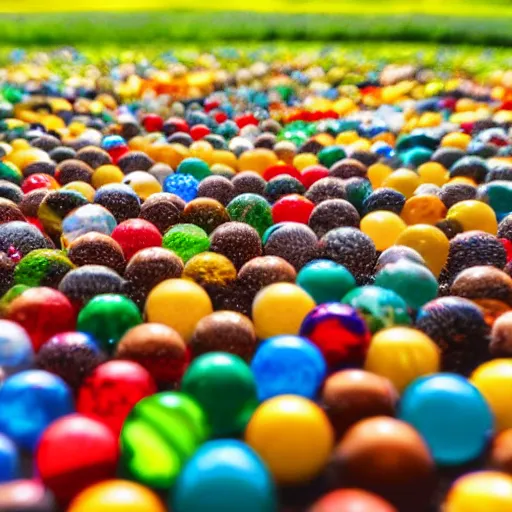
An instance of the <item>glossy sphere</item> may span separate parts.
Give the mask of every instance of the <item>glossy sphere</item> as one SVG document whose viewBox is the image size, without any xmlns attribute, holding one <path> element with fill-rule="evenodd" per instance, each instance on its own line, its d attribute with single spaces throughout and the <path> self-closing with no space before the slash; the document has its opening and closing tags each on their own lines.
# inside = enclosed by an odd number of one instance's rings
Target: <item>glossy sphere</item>
<svg viewBox="0 0 512 512">
<path fill-rule="evenodd" d="M 16 221 L 0 224 L 0 251 L 8 253 L 11 247 L 23 256 L 36 249 L 49 248 L 54 246 L 41 232 L 37 227 L 26 222 Z"/>
<path fill-rule="evenodd" d="M 494 512 L 508 512 L 512 506 L 512 477 L 504 473 L 489 471 L 482 471 L 465 475 L 457 480 L 450 490 L 446 498 L 443 508 L 444 512 L 486 512 L 491 510 Z"/>
<path fill-rule="evenodd" d="M 169 279 L 160 283 L 150 292 L 146 304 L 146 314 L 149 322 L 155 322 L 164 324 L 176 330 L 188 344 L 199 320 L 213 312 L 212 303 L 207 293 L 197 283 L 184 279 Z"/>
<path fill-rule="evenodd" d="M 377 251 L 382 251 L 394 245 L 401 233 L 406 229 L 406 225 L 402 219 L 393 212 L 385 211 L 375 211 L 366 215 L 361 221 L 361 231 L 370 237 L 374 243 Z"/>
<path fill-rule="evenodd" d="M 244 264 L 253 259 L 262 255 L 262 245 L 260 237 L 257 231 L 251 226 L 245 223 L 239 222 L 228 222 L 220 226 L 211 234 L 210 239 L 211 244 L 210 249 L 214 252 L 224 255 L 232 262 L 238 271 Z"/>
<path fill-rule="evenodd" d="M 407 198 L 411 197 L 416 189 L 421 183 L 420 177 L 413 171 L 406 169 L 398 169 L 383 180 L 382 187 L 389 187 L 403 194 Z"/>
<path fill-rule="evenodd" d="M 487 232 L 496 236 L 498 225 L 495 212 L 490 206 L 480 201 L 472 200 L 466 201 L 462 201 L 452 206 L 448 211 L 446 217 L 449 220 L 455 220 L 461 225 L 464 231 L 470 231 L 477 230 Z"/>
<path fill-rule="evenodd" d="M 147 172 L 143 171 L 135 171 L 129 173 L 123 178 L 122 183 L 132 188 L 139 198 L 144 201 L 148 199 L 152 195 L 162 191 L 162 187 L 156 178 Z"/>
<path fill-rule="evenodd" d="M 349 305 L 358 311 L 363 317 L 371 332 L 374 333 L 381 329 L 398 325 L 411 325 L 411 319 L 407 311 L 407 305 L 403 299 L 395 292 L 374 286 L 365 286 L 354 289 L 344 296 L 341 302 Z"/>
<path fill-rule="evenodd" d="M 353 369 L 351 370 L 343 370 L 332 374 L 326 379 L 322 388 L 320 403 L 326 412 L 335 430 L 337 440 L 341 438 L 348 428 L 365 418 L 376 416 L 394 416 L 399 394 L 389 379 L 361 370 Z"/>
<path fill-rule="evenodd" d="M 490 353 L 496 357 L 509 357 L 512 353 L 512 312 L 506 312 L 496 319 L 492 327 L 491 338 L 491 342 L 489 346 Z"/>
<path fill-rule="evenodd" d="M 422 265 L 416 264 L 406 260 L 401 260 L 395 263 L 387 265 L 378 272 L 375 277 L 375 285 L 393 291 L 405 300 L 407 306 L 413 309 L 417 309 L 437 296 L 438 288 L 438 283 L 432 272 Z"/>
<path fill-rule="evenodd" d="M 126 265 L 125 257 L 119 244 L 113 240 L 110 236 L 95 232 L 91 232 L 81 236 L 72 242 L 67 249 L 67 253 L 70 260 L 77 266 L 92 265 L 102 265 L 110 268 L 121 274 L 123 273 Z"/>
<path fill-rule="evenodd" d="M 296 194 L 289 194 L 291 195 L 286 195 L 277 200 L 272 207 L 272 214 L 273 222 L 277 223 L 289 221 L 307 224 L 311 214 L 315 206 L 313 202 L 303 196 Z"/>
<path fill-rule="evenodd" d="M 166 491 L 175 481 L 187 461 L 205 440 L 209 434 L 205 414 L 196 401 L 184 394 L 173 392 L 162 392 L 147 397 L 137 403 L 128 416 L 124 424 L 120 439 L 122 456 L 121 461 L 123 469 L 130 478 L 150 487 Z"/>
<path fill-rule="evenodd" d="M 402 209 L 401 216 L 407 225 L 424 224 L 434 225 L 445 218 L 447 209 L 443 202 L 437 196 L 427 194 L 423 195 L 419 195 L 409 198 Z"/>
<path fill-rule="evenodd" d="M 196 357 L 208 352 L 225 352 L 237 355 L 247 362 L 250 361 L 256 348 L 257 341 L 254 327 L 250 319 L 243 315 L 234 311 L 217 311 L 199 320 L 189 344 L 192 356 Z"/>
<path fill-rule="evenodd" d="M 428 268 L 432 271 L 435 276 L 439 276 L 448 258 L 450 242 L 444 233 L 436 227 L 425 224 L 418 224 L 410 227 L 403 231 L 396 241 L 397 245 L 406 246 L 417 251 L 423 258 Z"/>
<path fill-rule="evenodd" d="M 27 370 L 7 378 L 0 388 L 0 432 L 5 434 L 23 449 L 34 450 L 42 433 L 52 422 L 62 416 L 74 412 L 72 395 L 68 386 L 58 377 L 42 370 Z"/>
<path fill-rule="evenodd" d="M 0 506 L 3 511 L 8 512 L 53 512 L 56 507 L 54 499 L 50 492 L 44 487 L 42 483 L 36 480 L 27 480 L 21 479 L 5 483 L 0 485 Z"/>
<path fill-rule="evenodd" d="M 491 266 L 476 266 L 464 270 L 457 275 L 450 288 L 451 295 L 467 298 L 472 300 L 485 299 L 489 299 L 500 300 L 510 307 L 512 306 L 512 278 L 504 272 Z"/>
<path fill-rule="evenodd" d="M 179 381 L 183 375 L 190 358 L 186 345 L 181 336 L 173 329 L 165 325 L 157 323 L 144 323 L 129 330 L 121 339 L 116 348 L 115 354 L 117 358 L 136 362 L 146 369 L 156 382 L 163 385 L 173 384 Z"/>
<path fill-rule="evenodd" d="M 247 427 L 245 435 L 245 440 L 258 454 L 264 461 L 277 482 L 287 484 L 305 482 L 316 476 L 325 466 L 332 450 L 334 438 L 332 428 L 324 412 L 315 404 L 309 400 L 301 397 L 290 395 L 284 395 L 267 400 L 261 404 L 254 413 Z"/>
<path fill-rule="evenodd" d="M 413 426 L 421 435 L 427 444 L 436 463 L 440 465 L 458 465 L 474 460 L 482 454 L 493 433 L 493 417 L 490 409 L 481 393 L 463 377 L 453 374 L 443 373 L 418 379 L 408 387 L 402 397 L 400 405 L 399 417 Z"/>
<path fill-rule="evenodd" d="M 116 166 L 107 164 L 96 168 L 91 178 L 91 182 L 93 187 L 97 189 L 104 185 L 114 183 L 121 183 L 124 178 L 124 173 Z"/>
<path fill-rule="evenodd" d="M 205 178 L 212 174 L 209 167 L 207 163 L 202 160 L 198 158 L 185 158 L 179 165 L 176 171 L 179 174 L 189 175 L 193 176 L 196 180 L 200 181 Z"/>
<path fill-rule="evenodd" d="M 66 295 L 76 308 L 80 308 L 87 302 L 100 294 L 111 293 L 122 293 L 125 288 L 125 282 L 123 278 L 113 270 L 103 265 L 85 265 L 67 273 L 59 285 L 59 290 Z"/>
<path fill-rule="evenodd" d="M 58 238 L 62 235 L 63 224 L 63 219 L 71 212 L 75 209 L 85 205 L 88 203 L 87 199 L 81 194 L 75 191 L 60 189 L 48 193 L 41 203 L 38 209 L 38 218 L 44 227 L 44 229 L 48 235 Z"/>
<path fill-rule="evenodd" d="M 496 430 L 499 431 L 512 428 L 512 413 L 508 404 L 507 391 L 512 384 L 512 361 L 508 359 L 497 359 L 480 365 L 471 376 L 471 383 L 481 392 L 491 409 L 496 421 Z"/>
<path fill-rule="evenodd" d="M 111 236 L 122 248 L 125 257 L 128 261 L 138 251 L 150 247 L 160 247 L 162 244 L 162 236 L 156 227 L 149 222 L 142 219 L 129 219 L 118 225 L 113 231 Z"/>
<path fill-rule="evenodd" d="M 96 341 L 90 335 L 79 332 L 64 332 L 54 336 L 42 345 L 36 357 L 36 363 L 39 368 L 59 376 L 73 389 L 77 390 L 84 380 L 98 365 L 104 361 L 105 355 L 99 348 Z"/>
<path fill-rule="evenodd" d="M 100 512 L 139 512 L 143 510 L 146 512 L 166 512 L 165 508 L 155 493 L 143 486 L 136 483 L 123 480 L 107 480 L 98 483 L 87 488 L 75 497 L 68 509 L 68 512 L 88 512 L 94 510 Z"/>
<path fill-rule="evenodd" d="M 182 213 L 182 217 L 184 222 L 195 225 L 205 230 L 205 232 L 209 234 L 222 224 L 229 222 L 229 217 L 223 205 L 217 200 L 209 198 L 197 198 L 187 204 Z"/>
<path fill-rule="evenodd" d="M 34 356 L 31 340 L 25 329 L 15 322 L 7 320 L 0 320 L 0 366 L 7 375 L 15 373 L 29 368 L 33 364 Z"/>
<path fill-rule="evenodd" d="M 189 396 L 195 399 L 205 412 L 213 437 L 234 437 L 240 435 L 244 429 L 258 403 L 256 393 L 256 383 L 250 368 L 242 359 L 235 355 L 219 352 L 212 352 L 203 355 L 194 360 L 186 372 L 181 383 L 181 390 Z"/>
<path fill-rule="evenodd" d="M 31 252 L 21 259 L 21 261 L 17 264 L 14 275 L 15 283 L 33 287 L 38 286 L 44 286 L 53 288 L 57 288 L 63 277 L 76 266 L 68 259 L 63 251 L 48 249 L 38 249 Z"/>
<path fill-rule="evenodd" d="M 399 392 L 403 392 L 406 387 L 418 377 L 438 372 L 440 364 L 440 354 L 435 342 L 419 330 L 406 327 L 393 327 L 379 332 L 373 336 L 364 366 L 365 370 L 387 378 L 391 381 Z"/>
<path fill-rule="evenodd" d="M 263 401 L 278 395 L 293 394 L 307 398 L 314 399 L 325 377 L 327 368 L 324 358 L 318 348 L 306 339 L 296 336 L 277 336 L 268 339 L 260 345 L 251 363 L 251 368 L 255 378 L 259 400 Z"/>
<path fill-rule="evenodd" d="M 197 254 L 206 251 L 210 248 L 210 241 L 206 232 L 199 227 L 192 224 L 178 224 L 170 229 L 164 236 L 162 242 L 163 247 L 173 251 L 186 263 L 191 258 Z"/>
<path fill-rule="evenodd" d="M 172 174 L 164 180 L 163 187 L 163 191 L 177 195 L 186 202 L 189 202 L 197 197 L 199 181 L 191 175 L 179 174 Z"/>
<path fill-rule="evenodd" d="M 331 230 L 320 239 L 318 246 L 320 257 L 334 261 L 346 267 L 356 279 L 358 283 L 363 284 L 368 280 L 373 271 L 375 261 L 377 256 L 375 246 L 371 238 L 357 229 L 350 227 L 344 227 Z"/>
<path fill-rule="evenodd" d="M 186 465 L 177 481 L 172 494 L 172 510 L 176 512 L 238 512 L 242 510 L 249 512 L 277 512 L 277 503 L 273 481 L 267 469 L 255 452 L 245 444 L 237 440 L 219 440 L 209 442 L 203 445 Z"/>
<path fill-rule="evenodd" d="M 315 301 L 300 287 L 290 283 L 276 283 L 262 289 L 254 299 L 252 309 L 252 315 L 257 336 L 261 339 L 265 339 L 273 336 L 290 334 L 294 335 L 298 334 L 302 323 L 307 314 L 315 307 Z"/>
<path fill-rule="evenodd" d="M 297 275 L 297 284 L 312 296 L 317 304 L 338 300 L 357 285 L 351 273 L 343 266 L 332 261 L 328 260 L 314 260 L 304 266 Z"/>
<path fill-rule="evenodd" d="M 76 314 L 74 309 L 67 297 L 59 291 L 44 287 L 38 287 L 25 290 L 11 302 L 7 312 L 8 319 L 18 323 L 24 328 L 31 338 L 34 351 L 37 352 L 43 343 L 57 333 L 74 330 L 76 323 Z"/>
<path fill-rule="evenodd" d="M 186 279 L 190 279 L 202 286 L 225 286 L 232 282 L 236 277 L 237 273 L 235 268 L 231 261 L 223 255 L 211 252 L 204 252 L 191 258 L 186 264 L 183 271 L 182 277 Z"/>
<path fill-rule="evenodd" d="M 425 499 L 430 487 L 434 465 L 427 446 L 419 434 L 405 422 L 381 416 L 360 421 L 349 430 L 335 449 L 333 457 L 333 475 L 338 486 L 342 480 L 345 486 L 352 486 L 375 492 L 394 503 L 402 505 L 412 499 L 415 504 Z M 411 507 L 402 507 L 407 510 Z"/>
<path fill-rule="evenodd" d="M 280 257 L 286 260 L 297 270 L 313 259 L 317 256 L 317 238 L 314 232 L 306 225 L 294 222 L 284 222 L 286 223 L 276 224 L 268 228 L 265 232 L 262 238 L 265 254 Z"/>
<path fill-rule="evenodd" d="M 449 257 L 446 266 L 446 277 L 449 281 L 454 279 L 457 274 L 463 270 L 470 267 L 482 265 L 491 265 L 501 269 L 506 265 L 506 251 L 502 243 L 493 235 L 480 231 L 470 231 L 458 234 L 450 241 Z"/>
<path fill-rule="evenodd" d="M 488 460 L 490 467 L 491 467 L 509 474 L 510 476 L 512 473 L 512 429 L 506 429 L 496 435 L 493 441 Z"/>
<path fill-rule="evenodd" d="M 20 464 L 18 452 L 16 445 L 6 436 L 0 433 L 0 484 L 14 480 L 19 477 L 20 471 Z M 0 505 L 1 507 L 1 500 Z"/>
<path fill-rule="evenodd" d="M 36 465 L 39 476 L 43 482 L 53 493 L 60 503 L 67 503 L 82 490 L 98 482 L 115 477 L 119 453 L 117 437 L 105 426 L 101 423 L 78 414 L 73 414 L 59 419 L 50 425 L 42 435 L 38 445 L 36 456 Z M 61 455 L 55 458 L 56 453 Z"/>
<path fill-rule="evenodd" d="M 471 301 L 457 297 L 441 297 L 426 304 L 419 313 L 416 322 L 416 327 L 426 333 L 437 344 L 441 351 L 441 368 L 446 371 L 468 375 L 483 361 L 489 358 L 488 338 L 490 329 L 486 323 L 481 309 Z"/>
<path fill-rule="evenodd" d="M 111 353 L 121 338 L 129 329 L 143 322 L 139 310 L 133 301 L 121 295 L 113 294 L 98 295 L 86 304 L 79 314 L 77 324 L 77 329 L 83 332 L 91 334 L 100 344 L 107 353 Z"/>
<path fill-rule="evenodd" d="M 232 221 L 244 222 L 250 225 L 256 229 L 261 237 L 268 228 L 273 224 L 271 208 L 270 204 L 262 197 L 256 194 L 246 193 L 236 197 L 227 205 L 227 211 Z"/>
<path fill-rule="evenodd" d="M 128 361 L 112 360 L 98 366 L 84 382 L 79 391 L 77 402 L 77 411 L 107 426 L 118 437 L 125 419 L 132 408 L 139 400 L 156 392 L 156 387 L 152 378 L 144 368 L 135 362 Z"/>
<path fill-rule="evenodd" d="M 363 362 L 370 340 L 370 333 L 366 324 L 362 317 L 350 306 L 333 302 L 316 306 L 305 318 L 300 328 L 300 335 L 309 339 L 320 349 L 328 365 L 332 368 L 342 364 L 353 364 L 357 365 Z"/>
<path fill-rule="evenodd" d="M 329 493 L 315 502 L 308 512 L 337 512 L 341 511 L 346 512 L 396 512 L 396 508 L 378 496 L 372 493 L 357 489 L 340 489 Z"/>
<path fill-rule="evenodd" d="M 105 208 L 97 204 L 88 204 L 74 210 L 65 217 L 62 224 L 62 239 L 65 245 L 68 245 L 80 236 L 90 232 L 95 232 L 102 233 L 106 235 L 110 235 L 116 226 L 117 222 L 114 216 Z"/>
</svg>

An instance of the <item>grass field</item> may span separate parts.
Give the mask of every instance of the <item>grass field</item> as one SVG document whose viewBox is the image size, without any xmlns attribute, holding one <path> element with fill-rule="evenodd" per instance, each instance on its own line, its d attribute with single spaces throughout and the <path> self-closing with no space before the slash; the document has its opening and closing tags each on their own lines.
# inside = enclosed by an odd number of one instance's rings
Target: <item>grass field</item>
<svg viewBox="0 0 512 512">
<path fill-rule="evenodd" d="M 89 11 L 114 11 L 181 10 L 194 11 L 207 10 L 273 12 L 293 13 L 295 12 L 355 14 L 360 15 L 364 13 L 379 14 L 421 14 L 458 16 L 463 15 L 476 17 L 485 16 L 495 17 L 497 16 L 512 15 L 512 2 L 507 0 L 368 0 L 363 2 L 355 0 L 263 0 L 249 3 L 230 0 L 218 0 L 214 2 L 207 0 L 196 0 L 192 3 L 188 0 L 87 0 L 86 3 L 57 0 L 46 2 L 39 0 L 0 0 L 0 12 L 52 12 Z"/>
<path fill-rule="evenodd" d="M 368 0 L 364 2 L 352 0 L 260 0 L 256 2 L 234 2 L 230 0 L 194 0 L 88 0 L 82 1 L 56 0 L 45 2 L 38 0 L 0 0 L 0 45 L 79 44 L 131 43 L 188 41 L 199 42 L 219 40 L 226 41 L 264 41 L 285 40 L 326 42 L 368 40 L 405 41 L 512 46 L 512 0 Z"/>
<path fill-rule="evenodd" d="M 157 11 L 134 13 L 118 12 L 14 14 L 0 14 L 0 45 L 18 45 L 22 46 L 48 44 L 63 45 L 116 43 L 122 45 L 130 43 L 160 42 L 257 41 L 268 41 L 283 40 L 337 42 L 346 41 L 393 41 L 512 46 L 512 16 L 456 16 L 442 17 L 437 15 L 405 14 L 332 14 L 328 16 L 320 14 L 274 14 L 263 12 Z"/>
</svg>

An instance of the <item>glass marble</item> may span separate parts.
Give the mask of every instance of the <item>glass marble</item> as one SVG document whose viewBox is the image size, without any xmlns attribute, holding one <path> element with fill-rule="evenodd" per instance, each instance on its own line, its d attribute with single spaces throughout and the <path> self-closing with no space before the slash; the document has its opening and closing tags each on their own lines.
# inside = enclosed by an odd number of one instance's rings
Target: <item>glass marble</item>
<svg viewBox="0 0 512 512">
<path fill-rule="evenodd" d="M 55 420 L 74 411 L 72 392 L 62 379 L 48 372 L 40 370 L 27 370 L 8 377 L 0 388 L 0 432 L 8 436 L 20 447 L 31 451 L 35 449 L 42 433 Z"/>
<path fill-rule="evenodd" d="M 407 327 L 393 327 L 379 331 L 373 336 L 370 345 L 364 365 L 365 370 L 389 379 L 400 393 L 416 378 L 439 371 L 440 365 L 440 351 L 432 339 L 420 330 Z"/>
<path fill-rule="evenodd" d="M 489 511 L 498 512 L 508 512 L 512 507 L 512 477 L 505 473 L 494 471 L 480 471 L 467 474 L 457 479 L 447 494 L 443 507 L 443 512 L 485 512 Z"/>
<path fill-rule="evenodd" d="M 236 440 L 218 440 L 209 442 L 201 446 L 185 466 L 176 483 L 171 495 L 171 507 L 174 512 L 238 512 L 242 509 L 246 512 L 278 512 L 277 500 L 274 482 L 265 465 L 257 454 L 243 442 Z"/>
<path fill-rule="evenodd" d="M 409 227 L 402 232 L 395 242 L 398 245 L 406 246 L 417 251 L 423 258 L 428 268 L 433 272 L 435 276 L 439 276 L 447 261 L 450 247 L 450 242 L 444 233 L 439 229 L 433 226 L 426 224 L 419 224 Z"/>
<path fill-rule="evenodd" d="M 310 294 L 317 304 L 332 302 L 338 300 L 351 290 L 356 287 L 356 282 L 352 274 L 342 265 L 330 260 L 314 260 L 304 266 L 299 272 L 297 276 L 296 283 L 307 292 Z"/>
<path fill-rule="evenodd" d="M 244 222 L 250 225 L 256 229 L 261 238 L 265 232 L 273 223 L 271 207 L 267 200 L 257 194 L 245 193 L 234 198 L 227 206 L 227 211 L 232 221 Z"/>
<path fill-rule="evenodd" d="M 383 251 L 394 245 L 396 241 L 406 228 L 405 222 L 396 214 L 392 212 L 379 210 L 371 212 L 364 216 L 361 220 L 360 228 L 362 232 L 371 238 L 375 245 L 376 251 Z"/>
<path fill-rule="evenodd" d="M 33 364 L 34 359 L 34 355 L 31 341 L 29 336 L 25 329 L 15 322 L 7 320 L 0 319 L 0 368 L 8 375 L 27 369 Z"/>
<path fill-rule="evenodd" d="M 512 412 L 509 406 L 509 394 L 512 384 L 512 360 L 508 359 L 497 359 L 481 364 L 472 374 L 470 379 L 472 384 L 477 388 L 484 397 L 487 403 L 491 409 L 496 422 L 496 431 L 501 431 L 512 428 Z"/>
<path fill-rule="evenodd" d="M 411 325 L 411 319 L 408 313 L 406 302 L 394 291 L 381 288 L 377 286 L 363 286 L 353 290 L 344 296 L 341 302 L 350 305 L 362 315 L 371 332 L 374 333 L 381 329 L 398 325 Z"/>
<path fill-rule="evenodd" d="M 251 418 L 245 433 L 245 441 L 262 458 L 275 480 L 280 484 L 297 484 L 309 481 L 319 474 L 325 467 L 331 454 L 334 442 L 334 433 L 331 425 L 324 411 L 313 402 L 303 397 L 291 395 L 282 395 L 267 400 L 258 407 Z"/>
<path fill-rule="evenodd" d="M 258 404 L 255 379 L 248 365 L 238 356 L 222 352 L 210 352 L 195 359 L 187 370 L 181 382 L 181 391 L 194 398 L 204 411 L 211 427 L 211 435 L 215 437 L 235 437 L 241 434 Z"/>
<path fill-rule="evenodd" d="M 193 280 L 202 286 L 226 286 L 235 280 L 237 273 L 233 263 L 223 255 L 212 252 L 203 252 L 191 258 L 185 265 L 182 276 L 184 278 Z"/>
<path fill-rule="evenodd" d="M 388 264 L 375 275 L 375 285 L 393 291 L 405 300 L 407 306 L 413 309 L 417 309 L 436 297 L 438 290 L 438 283 L 432 272 L 422 265 L 417 264 L 407 260 L 401 260 L 395 263 Z"/>
<path fill-rule="evenodd" d="M 117 436 L 103 424 L 79 414 L 72 414 L 61 418 L 52 423 L 44 432 L 40 439 L 35 456 L 35 462 L 38 476 L 42 481 L 53 493 L 60 504 L 65 505 L 78 493 L 89 486 L 101 481 L 115 477 L 119 453 Z"/>
<path fill-rule="evenodd" d="M 164 324 L 176 330 L 188 344 L 199 321 L 213 312 L 213 306 L 210 298 L 204 289 L 193 281 L 186 279 L 168 279 L 158 284 L 149 294 L 146 303 L 146 316 L 148 321 Z"/>
<path fill-rule="evenodd" d="M 96 204 L 88 204 L 76 209 L 65 217 L 62 223 L 62 243 L 67 246 L 78 237 L 89 232 L 97 232 L 110 235 L 116 226 L 117 222 L 114 216 L 103 206 Z"/>
<path fill-rule="evenodd" d="M 41 346 L 36 357 L 36 363 L 37 367 L 61 377 L 73 390 L 77 390 L 87 376 L 101 363 L 105 360 L 106 356 L 100 349 L 95 339 L 91 336 L 85 333 L 79 332 L 64 332 L 55 335 Z"/>
<path fill-rule="evenodd" d="M 205 413 L 195 400 L 182 393 L 174 392 L 161 392 L 145 398 L 138 402 L 127 417 L 120 435 L 121 457 L 121 472 L 131 479 L 155 489 L 166 491 L 174 484 L 184 466 L 200 445 L 205 442 L 209 434 L 209 430 Z"/>
<path fill-rule="evenodd" d="M 0 433 L 0 484 L 17 479 L 20 475 L 20 463 L 18 451 L 16 445 L 6 436 Z"/>
<path fill-rule="evenodd" d="M 111 360 L 97 366 L 87 377 L 78 391 L 77 400 L 77 411 L 106 425 L 118 437 L 127 415 L 138 401 L 156 392 L 156 385 L 152 377 L 142 366 L 135 362 L 122 360 Z"/>
<path fill-rule="evenodd" d="M 345 304 L 332 302 L 319 305 L 312 309 L 304 319 L 300 328 L 300 335 L 305 337 L 315 344 L 321 351 L 329 367 L 332 368 L 347 364 L 360 365 L 364 360 L 370 340 L 370 333 L 362 316 L 353 308 Z"/>
<path fill-rule="evenodd" d="M 165 192 L 172 193 L 178 196 L 186 202 L 189 202 L 197 197 L 199 182 L 195 177 L 189 174 L 172 174 L 165 179 L 163 185 L 163 191 Z"/>
<path fill-rule="evenodd" d="M 496 235 L 498 227 L 498 222 L 494 211 L 492 207 L 481 201 L 473 200 L 461 201 L 453 205 L 448 211 L 446 215 L 446 219 L 457 221 L 462 227 L 464 231 L 472 231 L 477 230 Z"/>
<path fill-rule="evenodd" d="M 315 303 L 311 296 L 298 286 L 290 283 L 278 282 L 265 287 L 258 292 L 254 299 L 252 306 L 252 316 L 257 336 L 261 339 L 265 339 L 277 335 L 298 335 L 302 323 L 307 314 L 315 307 Z"/>
<path fill-rule="evenodd" d="M 209 250 L 210 246 L 210 240 L 206 232 L 199 227 L 193 224 L 177 224 L 163 235 L 162 246 L 167 249 L 171 250 L 175 253 L 186 263 L 189 259 L 198 254 Z"/>
<path fill-rule="evenodd" d="M 66 296 L 59 291 L 48 287 L 36 287 L 23 290 L 10 303 L 7 308 L 7 318 L 20 324 L 29 334 L 35 352 L 37 352 L 43 343 L 57 333 L 74 330 L 76 325 L 76 310 Z"/>
<path fill-rule="evenodd" d="M 95 297 L 85 305 L 78 315 L 77 326 L 78 330 L 92 335 L 100 344 L 102 349 L 108 353 L 112 352 L 119 341 L 126 332 L 131 328 L 143 322 L 138 308 L 135 303 L 126 297 L 115 294 L 104 294 Z"/>
<path fill-rule="evenodd" d="M 323 355 L 317 347 L 305 338 L 290 335 L 272 337 L 263 342 L 258 348 L 251 362 L 251 367 L 256 383 L 259 400 L 263 401 L 278 395 L 292 394 L 314 399 L 325 377 L 327 370 Z"/>
<path fill-rule="evenodd" d="M 88 512 L 92 511 L 101 512 L 147 512 L 166 512 L 166 509 L 156 494 L 146 487 L 136 483 L 125 480 L 121 480 L 111 479 L 92 485 L 77 495 L 68 508 L 68 512 Z"/>
<path fill-rule="evenodd" d="M 208 164 L 199 158 L 186 158 L 181 162 L 176 170 L 177 174 L 189 175 L 199 181 L 211 175 L 212 174 Z"/>
<path fill-rule="evenodd" d="M 16 267 L 14 275 L 15 284 L 33 287 L 42 286 L 57 288 L 63 277 L 71 270 L 76 267 L 69 259 L 63 251 L 48 249 L 39 249 L 31 252 L 21 259 Z"/>
<path fill-rule="evenodd" d="M 61 189 L 50 191 L 45 197 L 39 206 L 38 211 L 38 218 L 41 222 L 46 232 L 53 237 L 58 238 L 62 235 L 63 229 L 63 220 L 72 211 L 80 207 L 88 204 L 87 199 L 81 194 L 73 190 L 68 190 Z"/>
<path fill-rule="evenodd" d="M 415 381 L 404 391 L 399 409 L 399 418 L 411 424 L 422 436 L 429 448 L 436 463 L 442 465 L 460 465 L 478 458 L 486 448 L 494 430 L 494 422 L 491 410 L 481 393 L 465 378 L 456 374 L 443 373 L 435 375 L 423 377 Z"/>
</svg>

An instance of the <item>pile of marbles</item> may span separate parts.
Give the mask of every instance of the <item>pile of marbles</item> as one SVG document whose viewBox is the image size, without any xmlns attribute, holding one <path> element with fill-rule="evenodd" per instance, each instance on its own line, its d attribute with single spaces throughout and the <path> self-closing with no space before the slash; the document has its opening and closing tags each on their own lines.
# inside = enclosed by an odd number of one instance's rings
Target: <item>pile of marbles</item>
<svg viewBox="0 0 512 512">
<path fill-rule="evenodd" d="M 0 511 L 5 512 L 491 512 L 510 512 L 512 502 L 512 76 L 504 72 L 483 85 L 470 77 L 441 78 L 414 67 L 388 68 L 358 81 L 339 68 L 263 63 L 226 69 L 204 54 L 188 66 L 174 62 L 163 68 L 132 64 L 112 65 L 107 71 L 89 67 L 71 77 L 51 71 L 47 60 L 16 62 L 3 69 L 0 108 Z"/>
</svg>

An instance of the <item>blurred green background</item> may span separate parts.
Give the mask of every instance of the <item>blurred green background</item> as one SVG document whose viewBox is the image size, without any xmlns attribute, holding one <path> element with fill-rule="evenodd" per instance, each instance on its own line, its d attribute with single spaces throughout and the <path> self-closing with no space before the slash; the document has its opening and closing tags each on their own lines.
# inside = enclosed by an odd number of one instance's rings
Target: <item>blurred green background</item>
<svg viewBox="0 0 512 512">
<path fill-rule="evenodd" d="M 0 43 L 13 46 L 78 44 L 101 45 L 106 43 L 133 44 L 169 42 L 257 41 L 261 42 L 283 40 L 328 42 L 347 41 L 392 41 L 507 46 L 512 46 L 512 0 L 418 0 L 413 2 L 405 0 L 369 0 L 365 2 L 349 0 L 323 0 L 317 1 L 295 0 L 261 0 L 250 5 L 223 0 L 197 0 L 191 3 L 187 0 L 87 0 L 83 3 L 55 0 L 47 5 L 39 0 L 0 0 Z"/>
</svg>

